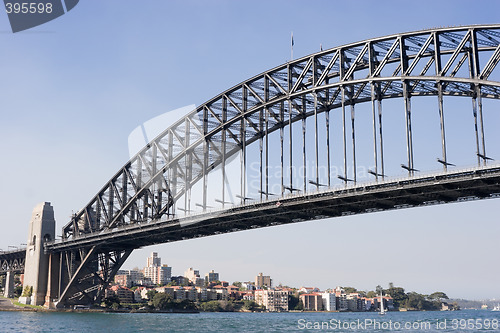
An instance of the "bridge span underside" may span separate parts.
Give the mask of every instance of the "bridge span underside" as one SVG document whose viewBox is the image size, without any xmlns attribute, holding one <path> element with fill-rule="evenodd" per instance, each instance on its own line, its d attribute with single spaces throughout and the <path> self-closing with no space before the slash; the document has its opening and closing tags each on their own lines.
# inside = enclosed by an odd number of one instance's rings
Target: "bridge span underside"
<svg viewBox="0 0 500 333">
<path fill-rule="evenodd" d="M 201 105 L 160 134 L 120 169 L 89 202 L 62 228 L 63 241 L 46 243 L 46 250 L 51 256 L 51 267 L 59 266 L 51 296 L 62 305 L 98 302 L 116 272 L 134 249 L 143 246 L 260 227 L 383 210 L 495 197 L 499 194 L 500 169 L 491 160 L 499 155 L 498 145 L 486 144 L 498 131 L 499 108 L 500 92 L 500 24 L 435 29 L 388 36 L 350 44 L 323 51 L 294 60 L 257 75 L 229 89 Z M 433 95 L 433 102 L 422 107 L 417 101 L 429 99 Z M 445 105 L 456 100 L 464 101 L 455 104 L 446 112 Z M 443 171 L 425 176 L 438 165 Z M 456 136 L 457 124 L 464 124 Z"/>
</svg>

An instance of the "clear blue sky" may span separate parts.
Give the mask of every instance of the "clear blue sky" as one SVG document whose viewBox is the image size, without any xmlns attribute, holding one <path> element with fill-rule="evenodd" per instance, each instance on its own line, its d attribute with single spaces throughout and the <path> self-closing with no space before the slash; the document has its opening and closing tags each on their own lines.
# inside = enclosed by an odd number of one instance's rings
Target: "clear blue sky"
<svg viewBox="0 0 500 333">
<path fill-rule="evenodd" d="M 69 219 L 71 213 L 80 209 L 128 159 L 127 137 L 136 126 L 167 111 L 191 104 L 198 105 L 240 81 L 287 61 L 290 56 L 290 31 L 295 35 L 294 56 L 299 57 L 318 51 L 321 43 L 324 49 L 360 40 L 402 32 L 445 26 L 498 23 L 499 1 L 421 1 L 415 4 L 398 1 L 185 1 L 84 0 L 65 16 L 28 31 L 12 35 L 5 12 L 0 14 L 0 140 L 2 184 L 0 188 L 0 248 L 25 243 L 32 209 L 39 202 L 50 201 L 55 209 L 58 232 Z M 441 289 L 450 296 L 474 299 L 500 297 L 498 236 L 500 231 L 498 211 L 499 199 L 371 214 L 242 232 L 145 248 L 134 252 L 124 268 L 143 267 L 149 252 L 156 251 L 178 276 L 191 266 L 203 273 L 215 268 L 226 281 L 251 280 L 260 272 L 271 276 L 275 282 L 299 287 L 305 285 L 323 288 L 351 285 L 360 289 L 372 289 L 379 284 L 386 286 L 390 282 L 425 294 Z M 498 138 L 499 117 L 490 111 L 488 139 Z M 492 147 L 493 157 L 500 159 L 500 149 Z M 386 248 L 380 254 L 381 242 Z"/>
</svg>

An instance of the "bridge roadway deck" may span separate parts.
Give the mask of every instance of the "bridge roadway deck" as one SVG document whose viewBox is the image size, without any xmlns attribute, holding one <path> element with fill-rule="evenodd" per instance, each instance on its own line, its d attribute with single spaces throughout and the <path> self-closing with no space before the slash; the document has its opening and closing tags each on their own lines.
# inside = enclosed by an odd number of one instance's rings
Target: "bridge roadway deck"
<svg viewBox="0 0 500 333">
<path fill-rule="evenodd" d="M 97 245 L 104 250 L 133 249 L 155 244 L 170 242 L 250 229 L 340 216 L 463 201 L 500 197 L 500 165 L 491 166 L 437 174 L 416 176 L 399 180 L 389 179 L 376 183 L 353 185 L 321 191 L 315 193 L 289 196 L 282 198 L 233 207 L 224 210 L 201 213 L 189 216 L 141 224 L 137 223 L 75 238 L 46 244 L 46 252 L 56 252 Z"/>
</svg>

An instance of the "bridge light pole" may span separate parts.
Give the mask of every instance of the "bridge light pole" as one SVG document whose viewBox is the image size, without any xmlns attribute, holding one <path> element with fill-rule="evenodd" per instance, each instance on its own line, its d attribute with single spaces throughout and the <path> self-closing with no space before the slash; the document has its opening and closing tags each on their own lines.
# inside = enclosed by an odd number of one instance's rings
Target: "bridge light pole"
<svg viewBox="0 0 500 333">
<path fill-rule="evenodd" d="M 383 178 L 386 175 L 379 173 L 376 172 L 378 171 L 374 171 L 369 169 L 368 172 L 370 174 L 376 177 L 377 181 L 379 176 Z"/>
<path fill-rule="evenodd" d="M 290 193 L 296 192 L 300 192 L 300 189 L 294 188 L 290 185 L 291 186 L 284 186 L 284 189 L 290 191 Z"/>
<path fill-rule="evenodd" d="M 240 195 L 234 195 L 238 198 L 241 199 L 242 203 L 245 204 L 247 200 L 248 201 L 253 201 L 254 199 L 249 197 L 245 197 Z"/>
<path fill-rule="evenodd" d="M 206 210 L 208 208 L 214 208 L 211 206 L 205 205 L 197 203 L 196 202 L 195 206 L 203 208 L 203 210 Z"/>
<path fill-rule="evenodd" d="M 417 172 L 420 171 L 416 169 L 408 166 L 404 164 L 399 165 L 404 169 L 408 171 L 410 175 L 413 175 L 414 172 Z"/>
<path fill-rule="evenodd" d="M 278 196 L 278 195 L 273 193 L 267 192 L 262 192 L 261 194 L 265 195 L 266 197 L 266 201 L 268 197 L 269 196 Z M 260 191 L 259 192 L 260 194 Z"/>
<path fill-rule="evenodd" d="M 328 187 L 328 185 L 319 183 L 320 182 L 309 180 L 309 184 L 316 186 L 318 189 L 319 191 L 319 187 Z"/>
<path fill-rule="evenodd" d="M 223 209 L 225 204 L 229 204 L 234 205 L 234 203 L 232 202 L 225 201 L 218 199 L 214 199 L 214 201 L 222 204 L 223 205 Z"/>
<path fill-rule="evenodd" d="M 354 181 L 353 179 L 349 179 L 349 178 L 338 175 L 337 174 L 337 178 L 344 181 L 346 186 L 348 182 L 352 182 Z"/>
</svg>

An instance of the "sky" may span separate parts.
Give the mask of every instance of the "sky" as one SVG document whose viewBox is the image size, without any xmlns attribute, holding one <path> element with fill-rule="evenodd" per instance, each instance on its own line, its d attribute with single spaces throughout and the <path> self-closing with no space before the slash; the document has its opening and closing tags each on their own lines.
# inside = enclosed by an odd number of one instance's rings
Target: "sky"
<svg viewBox="0 0 500 333">
<path fill-rule="evenodd" d="M 237 83 L 290 60 L 290 35 L 293 30 L 295 58 L 336 46 L 381 36 L 436 27 L 498 23 L 499 2 L 480 0 L 471 8 L 470 1 L 422 1 L 405 7 L 398 1 L 184 1 L 86 0 L 58 19 L 24 32 L 12 34 L 6 13 L 0 13 L 0 142 L 2 183 L 0 187 L 0 250 L 25 243 L 32 210 L 38 202 L 49 201 L 53 205 L 58 231 L 69 221 L 69 216 L 83 207 L 129 158 L 128 137 L 136 127 L 168 111 L 194 104 L 199 105 Z M 173 267 L 173 275 L 181 275 L 191 266 L 204 274 L 213 268 L 226 281 L 252 281 L 259 272 L 272 276 L 274 282 L 297 287 L 314 286 L 324 289 L 342 285 L 368 290 L 391 283 L 423 294 L 441 290 L 451 297 L 473 299 L 500 298 L 498 237 L 500 230 L 498 211 L 499 198 L 481 201 L 367 214 L 260 229 L 148 247 L 134 251 L 123 268 L 143 267 L 150 252 L 158 252 L 163 263 Z M 449 116 L 450 122 L 456 125 L 449 135 L 458 139 L 470 123 L 470 101 L 445 101 L 459 116 Z M 486 139 L 498 143 L 498 104 L 486 101 Z M 415 115 L 415 138 L 425 142 L 425 118 Z M 490 143 L 491 157 L 500 159 L 500 149 Z M 461 146 L 450 147 L 450 156 L 460 156 Z"/>
</svg>

